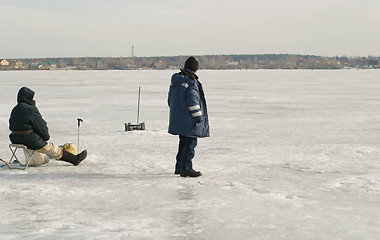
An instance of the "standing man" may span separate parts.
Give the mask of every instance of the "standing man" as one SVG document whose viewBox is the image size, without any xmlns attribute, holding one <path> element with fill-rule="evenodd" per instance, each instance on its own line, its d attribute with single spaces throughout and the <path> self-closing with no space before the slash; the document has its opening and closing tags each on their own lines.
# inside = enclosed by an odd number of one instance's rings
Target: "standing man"
<svg viewBox="0 0 380 240">
<path fill-rule="evenodd" d="M 193 170 L 192 161 L 195 154 L 195 148 L 197 145 L 197 138 L 209 137 L 209 127 L 206 102 L 202 86 L 198 79 L 198 76 L 195 74 L 199 67 L 198 61 L 193 57 L 189 57 L 186 61 L 183 69 L 179 73 L 175 73 L 172 77 L 168 97 L 168 104 L 170 108 L 169 133 L 175 135 L 179 135 L 179 146 L 176 158 L 175 174 L 180 174 L 181 177 L 198 177 L 202 175 L 201 172 Z"/>
</svg>

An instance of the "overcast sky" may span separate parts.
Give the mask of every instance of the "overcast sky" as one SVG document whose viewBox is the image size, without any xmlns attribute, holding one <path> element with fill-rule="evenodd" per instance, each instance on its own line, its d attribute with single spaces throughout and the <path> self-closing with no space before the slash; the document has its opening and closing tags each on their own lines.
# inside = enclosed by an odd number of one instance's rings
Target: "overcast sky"
<svg viewBox="0 0 380 240">
<path fill-rule="evenodd" d="M 131 46 L 135 45 L 135 56 L 209 55 L 214 54 L 262 54 L 271 53 L 308 54 L 328 56 L 366 56 L 371 55 L 380 56 L 380 0 L 201 0 L 74 0 L 0 0 L 0 58 L 61 57 L 93 56 L 126 57 L 131 56 Z"/>
</svg>

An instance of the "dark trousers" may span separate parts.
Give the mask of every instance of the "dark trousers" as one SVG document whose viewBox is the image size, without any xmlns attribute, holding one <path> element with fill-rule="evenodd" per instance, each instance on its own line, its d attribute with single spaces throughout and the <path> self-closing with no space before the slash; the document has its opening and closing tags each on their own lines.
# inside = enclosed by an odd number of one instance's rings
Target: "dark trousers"
<svg viewBox="0 0 380 240">
<path fill-rule="evenodd" d="M 176 169 L 180 169 L 182 173 L 188 172 L 192 170 L 193 170 L 192 165 L 192 160 L 195 154 L 195 148 L 197 145 L 197 138 L 181 136 L 180 134 L 179 139 L 179 145 L 178 152 L 176 158 Z"/>
</svg>

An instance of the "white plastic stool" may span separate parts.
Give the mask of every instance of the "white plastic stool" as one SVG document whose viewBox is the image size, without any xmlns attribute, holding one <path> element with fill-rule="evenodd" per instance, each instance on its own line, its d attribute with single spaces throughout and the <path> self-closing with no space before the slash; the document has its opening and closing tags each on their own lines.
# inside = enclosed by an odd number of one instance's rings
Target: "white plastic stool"
<svg viewBox="0 0 380 240">
<path fill-rule="evenodd" d="M 17 163 L 25 169 L 29 166 L 37 166 L 42 164 L 46 162 L 45 161 L 41 153 L 37 152 L 38 151 L 28 149 L 27 147 L 21 144 L 9 144 L 9 147 L 12 153 L 12 155 L 8 163 L 10 164 L 13 163 Z M 19 149 L 23 149 L 23 150 L 25 157 L 25 161 L 23 165 L 17 157 L 16 152 Z"/>
</svg>

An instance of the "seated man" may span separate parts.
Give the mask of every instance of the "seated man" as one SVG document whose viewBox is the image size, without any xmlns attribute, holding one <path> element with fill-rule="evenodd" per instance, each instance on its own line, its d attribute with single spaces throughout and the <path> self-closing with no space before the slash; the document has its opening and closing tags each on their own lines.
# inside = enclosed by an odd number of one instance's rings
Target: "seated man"
<svg viewBox="0 0 380 240">
<path fill-rule="evenodd" d="M 9 121 L 9 129 L 11 130 L 10 139 L 13 144 L 24 144 L 28 149 L 35 150 L 57 160 L 60 160 L 68 162 L 76 166 L 87 157 L 87 149 L 76 155 L 69 152 L 51 142 L 47 142 L 50 138 L 46 121 L 42 117 L 35 105 L 34 95 L 35 93 L 30 89 L 26 87 L 23 87 L 19 90 L 17 100 L 18 104 L 13 109 Z"/>
</svg>

